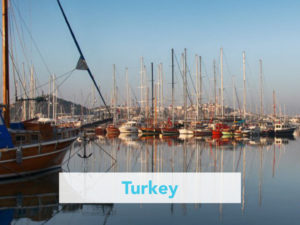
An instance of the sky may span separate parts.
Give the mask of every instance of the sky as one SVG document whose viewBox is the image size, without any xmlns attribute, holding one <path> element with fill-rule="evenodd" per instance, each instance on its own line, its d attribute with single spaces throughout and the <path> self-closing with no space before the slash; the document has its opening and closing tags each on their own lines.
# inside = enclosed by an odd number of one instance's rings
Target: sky
<svg viewBox="0 0 300 225">
<path fill-rule="evenodd" d="M 239 100 L 242 101 L 242 51 L 246 52 L 247 102 L 247 108 L 252 111 L 256 111 L 259 104 L 259 59 L 263 59 L 264 93 L 264 103 L 267 113 L 272 111 L 272 90 L 276 91 L 277 104 L 289 114 L 300 114 L 300 103 L 296 101 L 300 82 L 300 65 L 299 61 L 300 43 L 299 11 L 300 7 L 300 1 L 282 1 L 274 0 L 270 1 L 210 0 L 185 1 L 173 0 L 159 0 L 146 1 L 128 0 L 124 1 L 118 0 L 103 1 L 97 0 L 60 0 L 84 54 L 88 64 L 104 95 L 109 100 L 112 89 L 112 65 L 116 63 L 117 73 L 117 84 L 119 92 L 119 103 L 125 102 L 125 68 L 128 67 L 130 85 L 139 99 L 140 93 L 139 87 L 140 78 L 140 57 L 143 55 L 149 76 L 150 72 L 150 63 L 154 62 L 154 77 L 157 78 L 157 65 L 163 62 L 164 70 L 164 89 L 166 106 L 170 104 L 171 82 L 171 47 L 175 50 L 176 57 L 180 60 L 180 54 L 187 48 L 187 63 L 194 80 L 195 54 L 201 55 L 203 60 L 204 102 L 211 100 L 212 81 L 213 77 L 212 63 L 215 58 L 219 68 L 220 56 L 220 47 L 224 49 L 224 96 L 226 105 L 232 105 L 232 76 L 236 81 L 236 87 L 239 94 Z M 14 55 L 19 66 L 25 61 L 33 65 L 39 84 L 46 83 L 49 79 L 49 73 L 59 76 L 75 68 L 79 55 L 59 9 L 56 0 L 12 0 L 11 5 L 16 18 L 13 23 L 19 24 L 19 29 L 14 24 L 12 29 L 22 31 L 26 48 L 26 58 L 21 47 L 14 47 L 19 52 Z M 92 82 L 85 71 L 76 71 L 60 86 L 59 93 L 60 97 L 88 105 L 88 97 L 91 96 Z M 179 69 L 176 64 L 176 104 L 182 104 L 182 80 L 179 73 Z M 44 86 L 41 90 L 47 91 L 48 86 Z M 97 105 L 101 101 L 97 95 Z M 17 37 L 12 43 L 19 42 Z M 18 12 L 23 17 L 21 22 Z M 193 83 L 189 80 L 190 88 Z M 25 23 L 28 29 L 23 28 Z M 218 67 L 218 80 L 220 75 Z"/>
</svg>

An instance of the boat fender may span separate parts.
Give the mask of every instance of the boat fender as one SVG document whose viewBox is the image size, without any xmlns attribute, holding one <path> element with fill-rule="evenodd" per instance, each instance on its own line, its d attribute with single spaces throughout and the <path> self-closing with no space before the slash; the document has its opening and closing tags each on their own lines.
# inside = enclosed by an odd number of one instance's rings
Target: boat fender
<svg viewBox="0 0 300 225">
<path fill-rule="evenodd" d="M 22 148 L 20 147 L 18 147 L 16 151 L 16 161 L 18 164 L 22 163 Z"/>
</svg>

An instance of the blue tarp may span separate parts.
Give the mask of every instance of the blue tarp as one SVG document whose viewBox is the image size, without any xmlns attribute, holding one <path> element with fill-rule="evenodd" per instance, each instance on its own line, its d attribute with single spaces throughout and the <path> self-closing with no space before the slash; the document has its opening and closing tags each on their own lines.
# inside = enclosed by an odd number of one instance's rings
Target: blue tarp
<svg viewBox="0 0 300 225">
<path fill-rule="evenodd" d="M 7 209 L 5 210 L 0 210 L 0 224 L 3 225 L 1 224 L 6 225 L 10 225 L 13 219 L 14 214 L 14 210 L 12 209 Z"/>
<path fill-rule="evenodd" d="M 17 122 L 19 123 L 10 123 L 10 128 L 16 130 L 24 130 L 25 128 L 23 123 L 21 122 Z"/>
<path fill-rule="evenodd" d="M 11 136 L 7 129 L 6 124 L 5 126 L 4 120 L 2 116 L 2 112 L 0 110 L 0 148 L 10 148 L 14 147 L 13 145 Z"/>
</svg>

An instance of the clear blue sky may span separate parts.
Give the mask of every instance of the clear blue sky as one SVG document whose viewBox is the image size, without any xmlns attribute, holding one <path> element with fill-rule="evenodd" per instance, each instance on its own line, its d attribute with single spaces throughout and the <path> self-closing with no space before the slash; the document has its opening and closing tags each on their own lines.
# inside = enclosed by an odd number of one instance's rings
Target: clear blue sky
<svg viewBox="0 0 300 225">
<path fill-rule="evenodd" d="M 63 6 L 88 62 L 91 69 L 105 94 L 109 95 L 112 85 L 112 64 L 116 64 L 117 70 L 117 81 L 120 91 L 124 96 L 125 67 L 129 67 L 130 83 L 139 98 L 139 60 L 142 55 L 145 59 L 146 64 L 150 69 L 150 62 L 163 63 L 165 72 L 165 92 L 168 99 L 171 78 L 170 69 L 170 49 L 174 48 L 178 59 L 183 49 L 187 47 L 188 55 L 188 63 L 191 71 L 194 72 L 194 59 L 195 53 L 201 55 L 207 73 L 205 79 L 206 100 L 211 87 L 208 82 L 212 77 L 212 62 L 215 58 L 219 64 L 220 47 L 224 48 L 225 60 L 224 67 L 226 92 L 225 97 L 226 104 L 231 104 L 232 89 L 232 74 L 236 77 L 238 89 L 242 94 L 242 51 L 246 51 L 248 95 L 248 107 L 255 111 L 254 103 L 258 98 L 258 84 L 259 59 L 263 60 L 266 101 L 266 108 L 271 109 L 271 96 L 273 88 L 277 91 L 278 103 L 285 104 L 289 113 L 300 113 L 300 103 L 295 101 L 298 94 L 300 79 L 300 53 L 300 1 L 262 1 L 256 0 L 248 1 L 232 0 L 174 1 L 167 0 L 161 1 L 113 0 L 109 1 L 91 0 L 60 0 Z M 19 8 L 51 71 L 58 75 L 68 71 L 75 67 L 79 56 L 55 0 L 12 0 Z M 65 98 L 82 102 L 90 92 L 92 84 L 87 74 L 83 71 L 78 71 L 64 84 L 60 91 Z M 31 57 L 39 77 L 39 83 L 48 81 L 48 75 L 35 49 L 31 46 L 32 52 Z M 181 81 L 177 71 L 177 99 L 181 99 Z"/>
</svg>

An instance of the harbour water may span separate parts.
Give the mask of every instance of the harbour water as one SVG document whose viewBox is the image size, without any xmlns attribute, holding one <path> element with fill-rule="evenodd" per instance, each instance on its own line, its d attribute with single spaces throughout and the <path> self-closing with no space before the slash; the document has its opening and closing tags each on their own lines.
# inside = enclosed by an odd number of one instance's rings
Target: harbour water
<svg viewBox="0 0 300 225">
<path fill-rule="evenodd" d="M 121 136 L 114 138 L 98 137 L 90 141 L 84 146 L 83 142 L 75 142 L 65 157 L 62 170 L 66 172 L 194 172 L 241 172 L 242 180 L 242 204 L 237 204 L 100 204 L 87 205 L 77 204 L 63 205 L 59 204 L 58 187 L 58 172 L 53 172 L 49 174 L 28 179 L 9 181 L 0 185 L 0 224 L 137 224 L 257 224 L 299 224 L 300 218 L 300 197 L 299 193 L 300 183 L 300 151 L 299 147 L 300 141 L 297 135 L 293 138 L 275 138 L 237 139 L 223 138 L 219 139 L 187 137 L 173 138 L 161 138 L 130 136 Z"/>
</svg>

